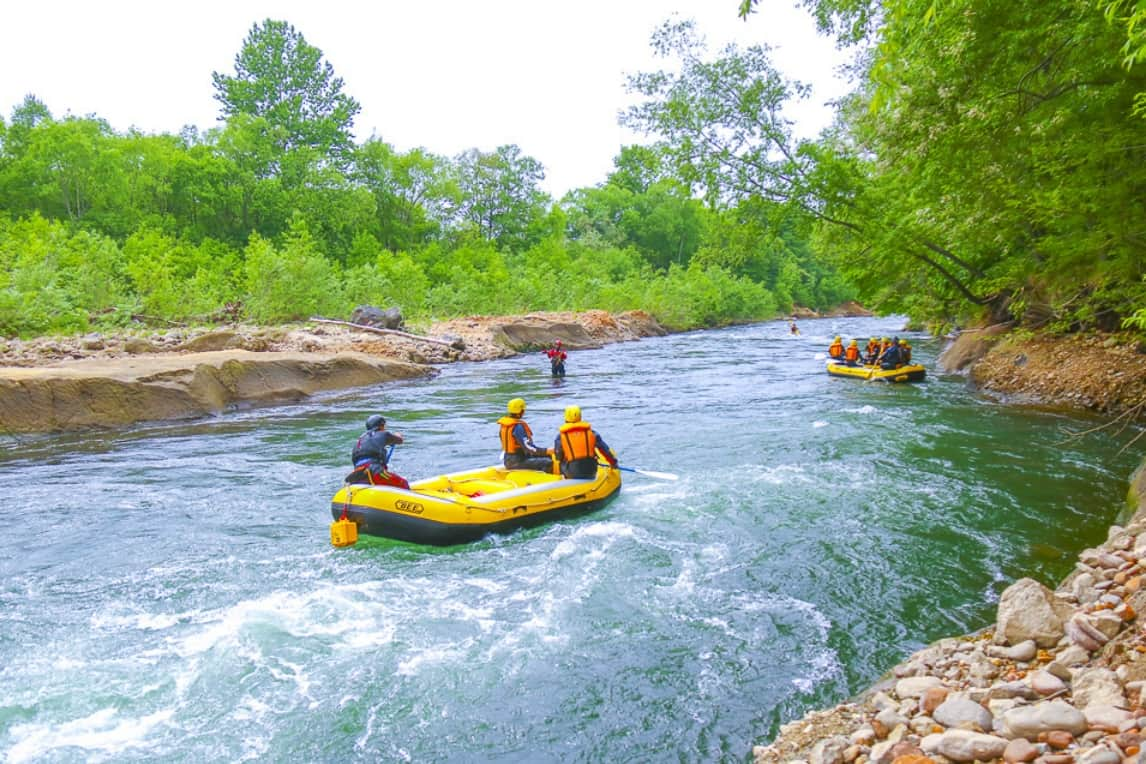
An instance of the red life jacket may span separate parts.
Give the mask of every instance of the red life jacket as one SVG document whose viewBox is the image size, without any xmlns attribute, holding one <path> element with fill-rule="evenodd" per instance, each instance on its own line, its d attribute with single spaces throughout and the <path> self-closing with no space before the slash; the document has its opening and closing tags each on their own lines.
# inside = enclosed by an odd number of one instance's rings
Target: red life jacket
<svg viewBox="0 0 1146 764">
<path fill-rule="evenodd" d="M 596 459 L 596 437 L 591 428 L 590 423 L 583 422 L 567 423 L 560 426 L 560 435 L 562 446 L 562 457 L 564 461 L 573 461 L 579 459 L 591 458 Z"/>
<path fill-rule="evenodd" d="M 532 440 L 532 435 L 531 428 L 523 419 L 507 415 L 500 418 L 498 422 L 500 429 L 499 433 L 502 449 L 507 454 L 512 454 L 523 450 L 511 434 L 513 430 L 518 424 L 523 425 L 525 432 L 527 442 Z"/>
</svg>

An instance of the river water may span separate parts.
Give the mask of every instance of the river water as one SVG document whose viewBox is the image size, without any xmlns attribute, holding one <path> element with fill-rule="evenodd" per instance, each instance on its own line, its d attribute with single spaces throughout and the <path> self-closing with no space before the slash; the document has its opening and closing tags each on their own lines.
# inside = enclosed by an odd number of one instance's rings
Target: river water
<svg viewBox="0 0 1146 764">
<path fill-rule="evenodd" d="M 939 638 L 987 626 L 1002 588 L 1025 574 L 1052 585 L 1067 573 L 1080 549 L 1100 542 L 1117 515 L 1137 457 L 1105 432 L 1076 435 L 1101 423 L 1092 419 L 997 404 L 934 370 L 941 341 L 909 335 L 930 376 L 921 384 L 893 385 L 827 377 L 822 357 L 831 337 L 894 334 L 903 324 L 893 318 L 804 321 L 798 338 L 781 322 L 657 338 L 571 353 L 566 379 L 554 382 L 541 355 L 443 367 L 438 378 L 327 395 L 298 405 L 233 413 L 192 423 L 153 425 L 112 433 L 3 440 L 0 475 L 0 754 L 8 761 L 393 761 L 526 762 L 743 761 L 784 722 L 858 693 L 912 651 Z M 329 500 L 347 470 L 349 449 L 367 415 L 380 410 L 406 438 L 391 464 L 411 480 L 497 460 L 496 417 L 519 395 L 540 443 L 549 444 L 565 406 L 575 402 L 629 466 L 678 473 L 676 483 L 627 473 L 620 497 L 594 515 L 459 547 L 438 550 L 370 538 L 347 550 L 329 546 Z"/>
</svg>

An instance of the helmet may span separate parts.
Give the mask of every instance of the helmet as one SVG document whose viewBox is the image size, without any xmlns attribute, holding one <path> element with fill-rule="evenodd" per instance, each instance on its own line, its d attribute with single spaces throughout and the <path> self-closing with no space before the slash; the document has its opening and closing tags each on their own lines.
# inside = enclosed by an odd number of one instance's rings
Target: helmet
<svg viewBox="0 0 1146 764">
<path fill-rule="evenodd" d="M 851 346 L 857 346 L 857 341 L 856 339 L 852 339 L 850 343 Z"/>
<path fill-rule="evenodd" d="M 581 410 L 579 406 L 575 405 L 572 405 L 565 408 L 564 417 L 566 423 L 575 423 L 581 421 Z"/>
<path fill-rule="evenodd" d="M 837 335 L 834 339 L 834 342 L 839 342 L 841 341 L 841 337 Z"/>
<path fill-rule="evenodd" d="M 870 340 L 872 342 L 877 342 L 880 340 L 876 337 L 871 337 Z"/>
<path fill-rule="evenodd" d="M 890 342 L 889 338 L 885 336 L 882 338 L 882 342 Z"/>
<path fill-rule="evenodd" d="M 556 347 L 560 347 L 562 346 L 562 342 L 560 339 L 556 339 L 558 340 L 555 340 L 555 345 Z"/>
<path fill-rule="evenodd" d="M 524 399 L 516 398 L 509 401 L 507 405 L 507 413 L 519 416 L 525 413 L 526 405 Z"/>
<path fill-rule="evenodd" d="M 366 430 L 374 430 L 385 426 L 386 420 L 381 414 L 375 414 L 368 417 L 365 424 Z"/>
<path fill-rule="evenodd" d="M 898 342 L 899 345 L 906 345 L 907 343 L 905 339 L 899 339 Z"/>
</svg>

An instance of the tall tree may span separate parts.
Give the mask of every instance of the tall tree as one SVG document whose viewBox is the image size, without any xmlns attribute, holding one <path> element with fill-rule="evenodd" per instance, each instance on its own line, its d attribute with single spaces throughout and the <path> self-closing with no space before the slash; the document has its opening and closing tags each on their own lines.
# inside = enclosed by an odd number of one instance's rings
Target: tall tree
<svg viewBox="0 0 1146 764">
<path fill-rule="evenodd" d="M 379 239 L 383 246 L 393 251 L 405 250 L 427 243 L 453 215 L 458 203 L 458 190 L 452 166 L 447 159 L 433 155 L 420 148 L 405 153 L 397 152 L 389 144 L 372 137 L 356 153 L 356 179 L 368 189 L 374 197 Z"/>
<path fill-rule="evenodd" d="M 460 212 L 463 218 L 473 224 L 483 238 L 510 247 L 526 245 L 531 222 L 543 216 L 550 199 L 539 186 L 545 175 L 543 166 L 534 158 L 524 155 L 517 145 L 505 145 L 488 154 L 473 148 L 457 157 L 458 179 L 461 196 Z"/>
<path fill-rule="evenodd" d="M 240 115 L 265 119 L 265 128 L 277 150 L 274 159 L 259 169 L 264 173 L 281 174 L 288 187 L 299 184 L 309 164 L 331 162 L 340 167 L 347 166 L 353 146 L 352 124 L 360 109 L 359 103 L 342 92 L 344 81 L 335 75 L 332 65 L 324 60 L 321 50 L 307 43 L 302 34 L 287 22 L 268 19 L 253 26 L 235 60 L 234 76 L 214 72 L 212 78 L 225 120 Z"/>
</svg>

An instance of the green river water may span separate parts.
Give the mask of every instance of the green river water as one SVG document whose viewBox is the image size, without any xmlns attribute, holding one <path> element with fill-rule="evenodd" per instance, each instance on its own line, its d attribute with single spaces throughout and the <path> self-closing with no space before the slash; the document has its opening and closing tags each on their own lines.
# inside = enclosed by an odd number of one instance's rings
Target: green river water
<svg viewBox="0 0 1146 764">
<path fill-rule="evenodd" d="M 106 433 L 0 439 L 0 758 L 8 762 L 134 761 L 465 762 L 743 762 L 786 721 L 852 697 L 919 646 L 988 625 L 1001 589 L 1025 574 L 1052 585 L 1069 571 L 1079 550 L 1100 543 L 1122 506 L 1129 476 L 1140 457 L 1104 432 L 1071 438 L 1100 420 L 995 403 L 934 368 L 941 341 L 910 334 L 929 379 L 909 386 L 828 377 L 823 358 L 831 337 L 894 334 L 903 324 L 894 318 L 803 321 L 797 338 L 780 322 L 656 338 L 571 353 L 565 380 L 552 381 L 542 355 L 447 367 L 434 379 L 341 392 L 293 405 Z M 368 413 L 382 412 L 407 439 L 392 458 L 395 470 L 411 479 L 492 463 L 498 455 L 495 419 L 514 396 L 523 396 L 539 443 L 549 444 L 566 405 L 576 402 L 629 466 L 678 473 L 676 483 L 627 474 L 619 498 L 594 515 L 454 548 L 435 549 L 369 539 L 348 550 L 329 546 L 329 501 L 348 469 L 349 450 Z"/>
</svg>

